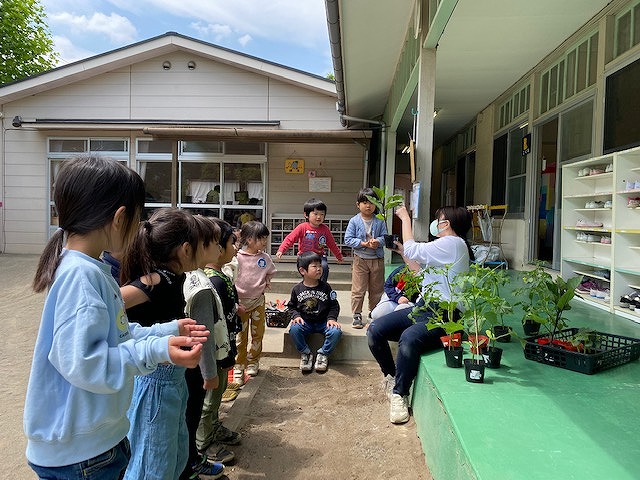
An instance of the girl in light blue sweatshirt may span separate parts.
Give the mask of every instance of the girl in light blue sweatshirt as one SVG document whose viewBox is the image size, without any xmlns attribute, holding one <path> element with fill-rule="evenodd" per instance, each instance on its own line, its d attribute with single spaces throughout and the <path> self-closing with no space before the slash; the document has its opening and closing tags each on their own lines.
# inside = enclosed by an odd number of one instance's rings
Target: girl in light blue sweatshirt
<svg viewBox="0 0 640 480">
<path fill-rule="evenodd" d="M 57 479 L 89 478 L 93 479 L 122 478 L 129 460 L 130 448 L 126 437 L 129 427 L 126 412 L 131 400 L 134 376 L 152 373 L 159 364 L 168 362 L 188 367 L 197 365 L 208 332 L 189 318 L 147 327 L 128 322 L 118 284 L 111 275 L 110 268 L 99 260 L 102 251 L 124 251 L 136 232 L 144 202 L 145 191 L 143 182 L 137 174 L 118 161 L 98 157 L 85 157 L 66 161 L 55 179 L 54 201 L 59 214 L 59 228 L 49 240 L 41 257 L 34 280 L 34 291 L 48 290 L 35 347 L 24 412 L 24 428 L 28 440 L 26 454 L 29 464 L 40 478 Z"/>
</svg>

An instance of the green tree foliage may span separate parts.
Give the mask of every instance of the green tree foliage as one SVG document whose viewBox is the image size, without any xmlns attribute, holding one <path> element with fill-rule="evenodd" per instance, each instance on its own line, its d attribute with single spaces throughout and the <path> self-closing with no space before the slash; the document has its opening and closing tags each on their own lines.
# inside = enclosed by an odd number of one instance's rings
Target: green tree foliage
<svg viewBox="0 0 640 480">
<path fill-rule="evenodd" d="M 58 53 L 53 50 L 53 41 L 48 26 L 45 22 L 46 15 L 43 7 L 38 0 L 0 0 L 0 84 L 7 83 L 40 73 L 56 66 L 59 59 Z"/>
</svg>

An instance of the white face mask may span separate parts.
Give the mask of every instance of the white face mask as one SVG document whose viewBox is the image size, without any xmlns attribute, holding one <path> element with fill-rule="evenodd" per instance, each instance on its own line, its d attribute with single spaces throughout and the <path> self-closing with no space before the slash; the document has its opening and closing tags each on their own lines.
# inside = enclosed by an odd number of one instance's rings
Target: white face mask
<svg viewBox="0 0 640 480">
<path fill-rule="evenodd" d="M 446 220 L 435 220 L 429 224 L 429 232 L 433 237 L 437 237 L 440 232 L 445 229 L 440 230 L 438 227 L 439 224 L 446 222 Z"/>
<path fill-rule="evenodd" d="M 438 229 L 439 220 L 436 219 L 431 222 L 429 229 L 432 236 L 437 236 L 440 232 L 439 227 Z"/>
</svg>

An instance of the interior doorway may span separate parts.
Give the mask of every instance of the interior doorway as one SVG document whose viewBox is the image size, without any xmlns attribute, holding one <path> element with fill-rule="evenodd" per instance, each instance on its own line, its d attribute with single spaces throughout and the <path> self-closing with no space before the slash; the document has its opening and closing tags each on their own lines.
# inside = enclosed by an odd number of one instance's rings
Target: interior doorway
<svg viewBox="0 0 640 480">
<path fill-rule="evenodd" d="M 464 206 L 473 204 L 474 192 L 475 168 L 475 150 L 458 159 L 456 170 L 456 182 L 455 205 L 458 206 Z"/>
<path fill-rule="evenodd" d="M 557 193 L 558 137 L 558 117 L 544 124 L 537 127 L 539 144 L 537 150 L 536 171 L 537 187 L 537 201 L 535 207 L 535 217 L 537 221 L 532 223 L 533 230 L 531 238 L 536 240 L 532 246 L 534 253 L 532 259 L 543 262 L 546 266 L 555 269 L 559 267 L 554 260 L 554 233 L 559 215 Z"/>
</svg>

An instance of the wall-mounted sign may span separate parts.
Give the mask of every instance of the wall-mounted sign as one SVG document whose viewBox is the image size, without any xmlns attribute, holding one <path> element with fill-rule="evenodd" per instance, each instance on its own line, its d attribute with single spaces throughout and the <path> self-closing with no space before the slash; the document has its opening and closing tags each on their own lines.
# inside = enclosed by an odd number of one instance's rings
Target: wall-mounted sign
<svg viewBox="0 0 640 480">
<path fill-rule="evenodd" d="M 522 140 L 522 155 L 524 156 L 530 153 L 531 149 L 531 133 L 525 135 Z"/>
<path fill-rule="evenodd" d="M 309 179 L 309 192 L 331 192 L 331 177 L 313 177 Z"/>
<path fill-rule="evenodd" d="M 304 173 L 304 159 L 293 159 L 289 158 L 285 160 L 285 173 L 292 174 L 300 174 Z"/>
</svg>

